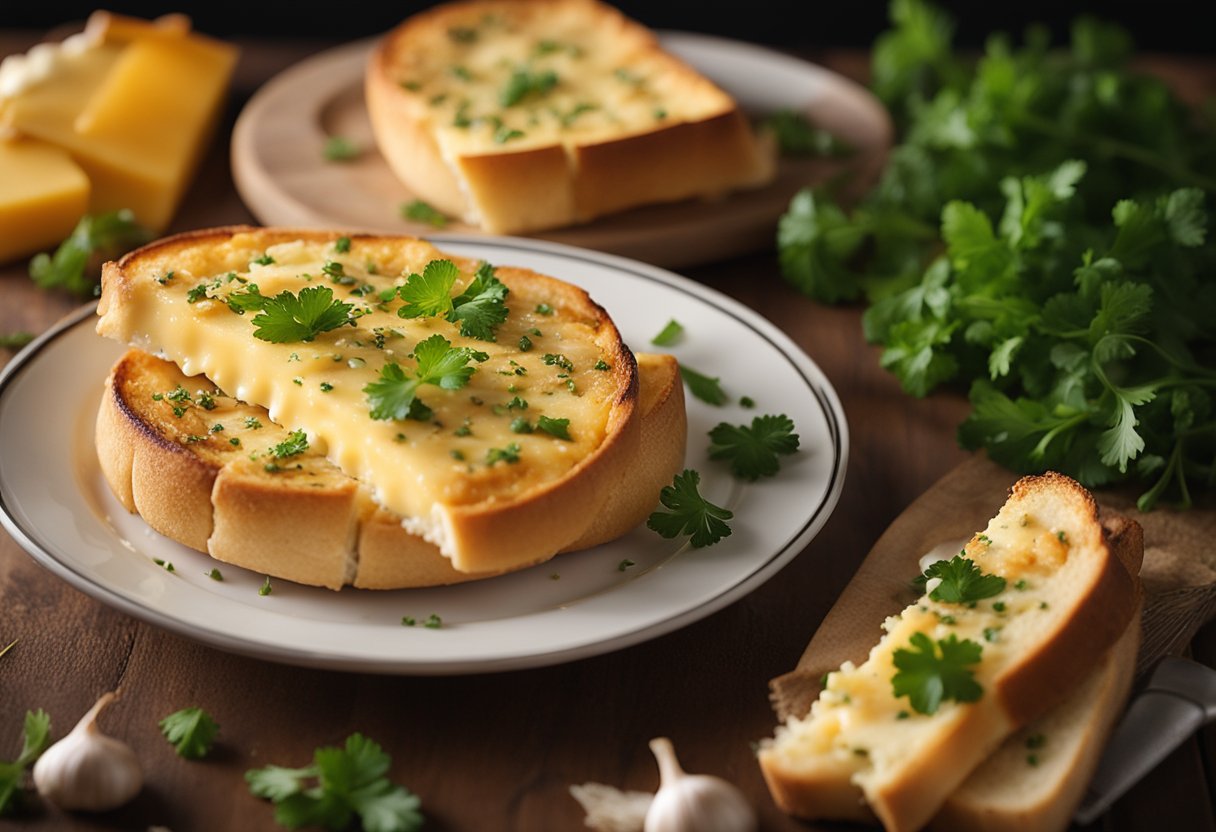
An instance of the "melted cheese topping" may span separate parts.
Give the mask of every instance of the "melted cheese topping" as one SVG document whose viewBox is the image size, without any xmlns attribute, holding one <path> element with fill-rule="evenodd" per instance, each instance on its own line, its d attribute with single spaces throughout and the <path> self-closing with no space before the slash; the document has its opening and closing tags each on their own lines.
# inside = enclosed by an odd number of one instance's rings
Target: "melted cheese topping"
<svg viewBox="0 0 1216 832">
<path fill-rule="evenodd" d="M 394 56 L 396 81 L 422 105 L 448 159 L 466 154 L 522 150 L 559 143 L 584 144 L 707 118 L 731 110 L 734 104 L 725 93 L 658 49 L 648 32 L 623 28 L 619 21 L 574 5 L 538 9 L 522 4 L 504 4 L 491 15 L 478 10 L 448 16 L 446 32 L 430 34 L 424 48 L 415 40 L 405 39 Z"/>
<path fill-rule="evenodd" d="M 857 780 L 922 750 L 926 726 L 960 720 L 967 707 L 983 707 L 1014 728 L 989 692 L 1012 661 L 1034 647 L 1042 633 L 1050 633 L 1056 618 L 1069 613 L 1047 601 L 1048 576 L 1057 587 L 1070 580 L 1068 532 L 1050 527 L 1033 516 L 1012 517 L 1002 511 L 983 533 L 976 534 L 960 552 L 986 573 L 1006 578 L 1005 590 L 996 596 L 964 604 L 935 601 L 930 596 L 932 585 L 918 601 L 884 623 L 885 634 L 862 665 L 847 663 L 827 676 L 827 684 L 806 720 L 791 720 L 781 737 L 780 751 L 788 759 L 829 760 Z M 952 637 L 977 643 L 982 649 L 980 664 L 967 666 L 985 692 L 976 704 L 944 699 L 934 715 L 914 712 L 908 698 L 894 695 L 895 652 L 911 649 L 911 638 L 919 632 L 936 642 Z"/>
<path fill-rule="evenodd" d="M 254 235 L 236 235 L 228 243 L 165 258 L 158 279 L 142 279 L 122 288 L 139 346 L 174 360 L 189 375 L 203 373 L 230 396 L 265 407 L 275 422 L 306 431 L 310 442 L 347 473 L 374 487 L 376 501 L 407 519 L 407 526 L 443 546 L 443 521 L 448 508 L 511 499 L 563 476 L 602 444 L 620 380 L 609 365 L 611 342 L 595 332 L 596 321 L 584 320 L 561 307 L 552 282 L 541 279 L 513 283 L 508 273 L 498 275 L 511 290 L 505 303 L 511 312 L 492 343 L 461 336 L 458 325 L 438 317 L 403 319 L 396 314 L 403 301 L 380 299 L 435 259 L 452 259 L 461 271 L 453 296 L 471 280 L 478 263 L 449 257 L 422 240 L 392 246 L 354 241 L 344 254 L 331 243 L 294 241 L 258 250 Z M 438 332 L 453 345 L 487 353 L 464 388 L 450 390 L 427 384 L 418 388 L 418 398 L 432 411 L 428 420 L 373 420 L 365 387 L 378 380 L 385 364 L 396 363 L 409 375 L 418 367 L 411 354 L 416 344 Z M 319 334 L 312 342 L 272 343 L 254 338 L 254 313 L 236 314 L 225 300 L 252 284 L 266 297 L 322 285 L 332 288 L 335 298 L 355 305 L 357 323 Z M 540 417 L 569 420 L 567 441 L 536 428 Z M 517 450 L 517 462 L 502 461 L 500 451 Z M 250 452 L 272 463 L 263 447 Z M 523 338 L 531 342 L 530 350 L 520 351 Z"/>
</svg>

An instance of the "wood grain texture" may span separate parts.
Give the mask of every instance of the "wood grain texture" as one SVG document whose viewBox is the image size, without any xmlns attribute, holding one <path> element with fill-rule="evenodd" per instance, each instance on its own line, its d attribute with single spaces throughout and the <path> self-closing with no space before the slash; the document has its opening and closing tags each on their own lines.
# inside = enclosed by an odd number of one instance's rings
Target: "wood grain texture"
<svg viewBox="0 0 1216 832">
<path fill-rule="evenodd" d="M 24 710 L 44 707 L 60 737 L 104 690 L 119 688 L 123 696 L 102 716 L 102 728 L 132 743 L 144 764 L 148 785 L 137 799 L 119 812 L 70 817 L 46 807 L 10 827 L 23 830 L 141 830 L 155 823 L 176 831 L 275 830 L 271 806 L 250 796 L 242 777 L 247 769 L 268 764 L 304 765 L 318 745 L 339 743 L 354 730 L 376 738 L 393 756 L 392 777 L 421 795 L 428 830 L 572 830 L 584 829 L 582 811 L 566 791 L 570 784 L 596 780 L 626 789 L 655 789 L 658 774 L 645 742 L 661 733 L 671 737 L 687 770 L 723 775 L 739 784 L 759 811 L 763 830 L 844 829 L 802 824 L 780 814 L 767 795 L 750 747 L 773 729 L 766 682 L 796 665 L 806 643 L 881 532 L 919 494 L 965 458 L 953 435 L 968 406 L 957 394 L 912 400 L 878 364 L 877 349 L 864 345 L 858 307 L 821 308 L 780 281 L 773 251 L 688 270 L 687 275 L 740 300 L 781 327 L 820 364 L 841 397 L 849 421 L 852 451 L 840 504 L 820 534 L 781 574 L 745 598 L 683 630 L 615 653 L 538 670 L 445 678 L 386 677 L 297 668 L 227 654 L 136 621 L 76 591 L 37 566 L 10 537 L 0 532 L 0 645 L 19 640 L 0 661 L 0 760 L 18 752 Z M 1102 829 L 1216 829 L 1198 744 L 1191 745 L 1121 803 Z M 253 220 L 233 188 L 225 144 L 214 146 L 174 226 L 174 230 Z M 23 263 L 0 264 L 0 332 L 19 328 L 40 331 L 77 305 L 77 300 L 37 291 L 27 280 Z M 174 709 L 204 706 L 222 725 L 217 751 L 204 762 L 176 758 L 155 724 Z M 289 64 L 330 44 L 244 42 L 227 127 L 256 86 Z M 865 70 L 865 56 L 847 53 L 806 56 L 857 74 Z M 30 45 L 31 35 L 0 36 L 0 56 Z"/>
</svg>

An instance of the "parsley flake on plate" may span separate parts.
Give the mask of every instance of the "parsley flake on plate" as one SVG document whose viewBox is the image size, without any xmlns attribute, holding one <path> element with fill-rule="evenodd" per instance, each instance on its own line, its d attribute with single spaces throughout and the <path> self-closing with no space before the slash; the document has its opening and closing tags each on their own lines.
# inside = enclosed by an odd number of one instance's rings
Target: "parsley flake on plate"
<svg viewBox="0 0 1216 832">
<path fill-rule="evenodd" d="M 258 339 L 275 343 L 308 342 L 313 340 L 320 334 L 348 324 L 354 327 L 355 321 L 351 314 L 354 305 L 334 299 L 332 290 L 325 286 L 304 287 L 297 296 L 286 290 L 261 302 L 260 313 L 251 320 L 256 329 L 253 334 Z"/>
<path fill-rule="evenodd" d="M 696 470 L 686 469 L 683 473 L 675 475 L 672 486 L 665 486 L 660 493 L 660 503 L 670 511 L 655 511 L 648 517 L 647 526 L 665 538 L 674 538 L 681 535 L 690 536 L 690 543 L 695 549 L 715 544 L 732 533 L 727 521 L 733 519 L 733 513 L 706 500 L 699 492 L 700 475 Z"/>
<path fill-rule="evenodd" d="M 315 749 L 311 765 L 301 768 L 288 768 L 275 765 L 246 771 L 245 778 L 251 793 L 274 803 L 276 822 L 289 828 L 318 825 L 333 830 L 345 829 L 357 816 L 365 832 L 416 832 L 423 824 L 419 798 L 404 787 L 393 783 L 386 777 L 391 766 L 391 757 L 374 741 L 356 732 L 348 737 L 343 747 L 324 747 Z"/>
<path fill-rule="evenodd" d="M 979 699 L 983 692 L 982 687 L 975 681 L 973 672 L 968 666 L 980 663 L 982 651 L 981 645 L 968 639 L 960 640 L 953 633 L 945 639 L 935 641 L 925 634 L 918 632 L 910 637 L 910 648 L 894 650 L 893 661 L 898 672 L 891 678 L 893 693 L 896 697 L 907 696 L 913 709 L 919 713 L 928 715 L 935 714 L 943 701 L 973 702 Z"/>
<path fill-rule="evenodd" d="M 201 759 L 209 752 L 220 727 L 208 713 L 197 707 L 191 707 L 174 712 L 157 723 L 165 737 L 174 747 L 178 755 L 188 759 Z"/>
<path fill-rule="evenodd" d="M 1006 586 L 1006 580 L 1001 576 L 985 573 L 970 559 L 957 555 L 948 561 L 942 559 L 930 565 L 923 573 L 926 579 L 940 578 L 940 583 L 928 594 L 932 600 L 946 603 L 965 604 L 995 596 L 1003 592 Z"/>
<path fill-rule="evenodd" d="M 684 328 L 679 322 L 674 319 L 670 319 L 660 332 L 651 339 L 651 344 L 659 346 L 668 346 L 678 341 L 683 334 Z"/>
<path fill-rule="evenodd" d="M 468 365 L 470 361 L 485 361 L 488 354 L 465 347 L 454 347 L 443 335 L 435 334 L 416 345 L 413 353 L 418 365 L 410 376 L 400 365 L 392 362 L 386 363 L 381 369 L 378 379 L 362 388 L 371 407 L 370 417 L 377 420 L 402 420 L 419 415 L 417 391 L 422 384 L 432 384 L 448 391 L 464 387 L 477 368 Z"/>
<path fill-rule="evenodd" d="M 749 426 L 720 423 L 709 432 L 711 443 L 708 452 L 711 459 L 729 460 L 734 475 L 743 479 L 754 481 L 763 476 L 773 476 L 778 472 L 780 465 L 778 454 L 791 454 L 797 451 L 799 444 L 799 435 L 793 432 L 794 424 L 786 415 L 757 415 Z"/>
<path fill-rule="evenodd" d="M 416 199 L 408 203 L 402 204 L 400 211 L 404 218 L 418 222 L 424 223 L 436 228 L 443 228 L 448 222 L 448 217 L 423 200 Z"/>
<path fill-rule="evenodd" d="M 679 368 L 681 375 L 689 390 L 695 397 L 711 405 L 723 405 L 730 399 L 722 387 L 719 378 L 707 376 L 681 363 Z"/>
</svg>

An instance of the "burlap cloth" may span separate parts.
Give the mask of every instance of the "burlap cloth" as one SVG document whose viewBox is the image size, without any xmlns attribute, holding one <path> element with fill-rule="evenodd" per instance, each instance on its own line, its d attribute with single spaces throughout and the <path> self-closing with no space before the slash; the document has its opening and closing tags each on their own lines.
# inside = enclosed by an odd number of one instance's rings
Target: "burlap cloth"
<svg viewBox="0 0 1216 832">
<path fill-rule="evenodd" d="M 1003 503 L 1017 475 L 978 456 L 950 472 L 913 503 L 882 535 L 812 638 L 795 669 L 770 681 L 770 697 L 778 719 L 805 715 L 820 691 L 822 677 L 848 659 L 860 663 L 880 637 L 884 617 L 900 612 L 910 601 L 909 580 L 917 574 L 919 556 L 945 543 L 947 550 L 982 528 Z M 1139 522 L 1144 530 L 1145 550 L 1141 576 L 1145 592 L 1142 645 L 1138 659 L 1138 675 L 1166 654 L 1177 654 L 1185 649 L 1198 629 L 1216 614 L 1216 502 L 1210 499 L 1187 510 L 1159 508 L 1145 514 L 1135 509 L 1135 492 L 1094 492 L 1103 513 L 1122 514 Z"/>
</svg>

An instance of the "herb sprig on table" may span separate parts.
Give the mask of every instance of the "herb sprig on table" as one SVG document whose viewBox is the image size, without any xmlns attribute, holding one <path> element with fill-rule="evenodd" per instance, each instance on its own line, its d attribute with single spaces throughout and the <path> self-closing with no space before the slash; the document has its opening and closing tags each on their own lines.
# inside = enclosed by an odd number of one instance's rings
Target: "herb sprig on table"
<svg viewBox="0 0 1216 832">
<path fill-rule="evenodd" d="M 1216 255 L 1211 208 L 1216 189 L 1216 137 L 1158 80 L 1131 70 L 1132 43 L 1125 31 L 1089 18 L 1074 23 L 1070 50 L 1051 49 L 1046 32 L 1032 29 L 1018 47 L 1007 34 L 995 34 L 975 63 L 951 51 L 952 20 L 920 0 L 895 0 L 891 6 L 893 28 L 877 39 L 873 56 L 873 87 L 892 112 L 900 137 L 880 184 L 850 212 L 824 191 L 798 193 L 778 227 L 779 254 L 784 277 L 811 297 L 824 302 L 866 300 L 866 339 L 883 346 L 882 362 L 912 395 L 924 396 L 946 383 L 967 388 L 974 410 L 959 429 L 960 442 L 1021 473 L 1059 470 L 1092 487 L 1134 479 L 1147 486 L 1139 503 L 1146 510 L 1162 499 L 1189 506 L 1192 486 L 1216 484 Z"/>
</svg>

